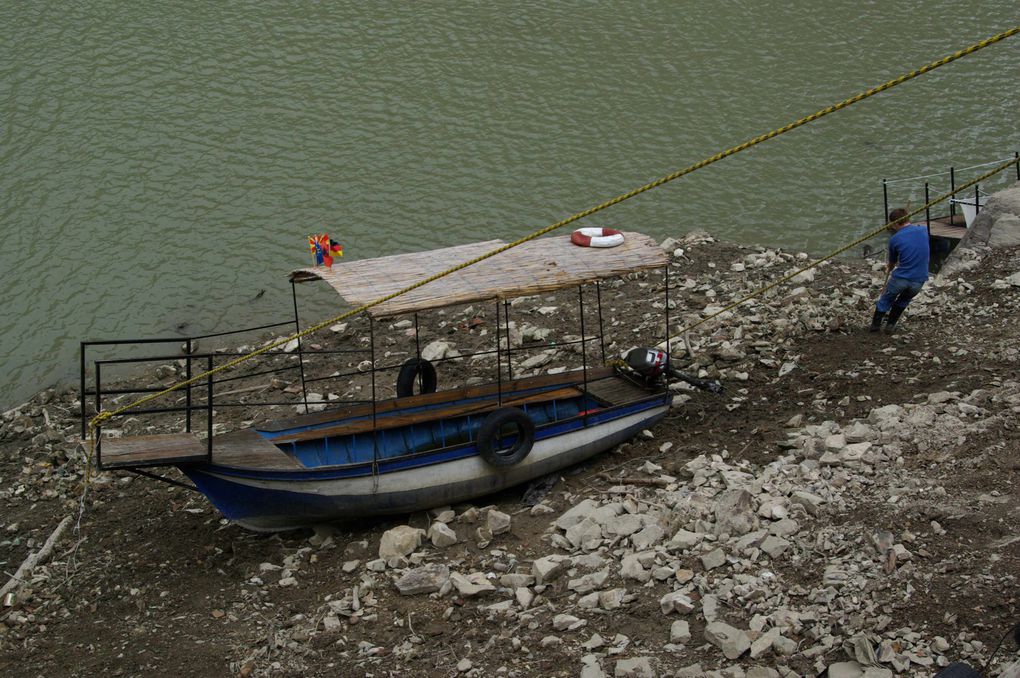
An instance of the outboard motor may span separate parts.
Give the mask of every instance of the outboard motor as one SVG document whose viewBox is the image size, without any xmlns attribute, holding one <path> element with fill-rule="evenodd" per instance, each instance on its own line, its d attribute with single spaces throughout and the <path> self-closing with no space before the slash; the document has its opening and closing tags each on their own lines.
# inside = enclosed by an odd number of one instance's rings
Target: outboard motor
<svg viewBox="0 0 1020 678">
<path fill-rule="evenodd" d="M 719 394 L 723 391 L 723 387 L 718 381 L 702 380 L 679 371 L 669 362 L 668 355 L 663 351 L 652 348 L 634 348 L 627 353 L 624 360 L 628 368 L 640 376 L 648 383 L 664 382 L 670 380 L 681 380 L 700 389 Z"/>
</svg>

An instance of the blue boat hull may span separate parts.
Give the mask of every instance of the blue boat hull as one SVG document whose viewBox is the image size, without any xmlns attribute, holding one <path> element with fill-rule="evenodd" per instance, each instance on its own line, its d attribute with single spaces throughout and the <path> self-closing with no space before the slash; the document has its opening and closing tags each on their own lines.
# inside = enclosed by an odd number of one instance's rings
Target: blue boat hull
<svg viewBox="0 0 1020 678">
<path fill-rule="evenodd" d="M 538 427 L 532 452 L 519 464 L 506 468 L 495 468 L 482 461 L 472 443 L 422 454 L 385 460 L 373 469 L 371 464 L 311 468 L 306 470 L 265 472 L 211 465 L 185 466 L 181 469 L 227 518 L 255 531 L 276 531 L 332 521 L 356 519 L 367 516 L 405 513 L 455 503 L 489 494 L 570 466 L 625 441 L 662 418 L 668 409 L 669 394 L 663 394 L 638 402 Z"/>
</svg>

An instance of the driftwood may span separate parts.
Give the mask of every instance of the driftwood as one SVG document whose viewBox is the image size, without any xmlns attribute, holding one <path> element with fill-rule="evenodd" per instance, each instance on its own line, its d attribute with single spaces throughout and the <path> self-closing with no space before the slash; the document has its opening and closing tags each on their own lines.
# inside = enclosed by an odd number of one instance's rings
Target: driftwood
<svg viewBox="0 0 1020 678">
<path fill-rule="evenodd" d="M 614 478 L 607 474 L 598 474 L 598 477 L 607 481 L 622 485 L 649 486 L 664 487 L 670 484 L 670 481 L 662 478 L 636 478 L 632 477 Z"/>
<path fill-rule="evenodd" d="M 33 568 L 45 562 L 49 557 L 55 545 L 72 521 L 72 516 L 67 516 L 60 522 L 40 549 L 27 557 L 9 581 L 0 590 L 0 599 L 4 598 L 8 593 L 15 591 L 23 584 Z"/>
</svg>

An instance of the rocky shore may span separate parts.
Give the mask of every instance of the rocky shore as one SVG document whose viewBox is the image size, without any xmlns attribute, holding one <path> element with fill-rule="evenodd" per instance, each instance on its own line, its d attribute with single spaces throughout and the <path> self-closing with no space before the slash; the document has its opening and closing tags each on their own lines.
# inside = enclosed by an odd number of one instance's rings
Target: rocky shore
<svg viewBox="0 0 1020 678">
<path fill-rule="evenodd" d="M 929 283 L 892 336 L 868 334 L 864 328 L 883 279 L 883 262 L 851 258 L 827 264 L 675 341 L 674 357 L 704 377 L 720 378 L 728 390 L 721 396 L 679 388 L 667 420 L 609 453 L 530 487 L 420 514 L 265 536 L 226 523 L 201 495 L 133 476 L 99 474 L 84 497 L 78 396 L 74 389 L 49 389 L 0 417 L 0 562 L 9 576 L 68 515 L 75 521 L 49 560 L 0 603 L 0 672 L 8 676 L 92 675 L 383 676 L 818 676 L 929 676 L 953 660 L 981 666 L 1005 631 L 1020 619 L 1020 485 L 1020 249 L 1013 245 L 963 251 L 948 272 Z M 805 262 L 807 254 L 725 244 L 697 232 L 662 244 L 672 255 L 670 302 L 674 331 Z M 579 362 L 568 330 L 577 292 L 514 301 L 512 343 L 535 349 L 520 355 L 515 374 L 551 372 Z M 609 353 L 663 341 L 662 274 L 655 272 L 609 282 L 602 290 Z M 493 340 L 491 317 L 478 307 L 447 310 L 421 329 L 423 346 L 435 359 L 456 358 Z M 479 378 L 495 364 L 487 357 L 444 361 L 440 387 Z M 413 327 L 397 318 L 380 337 L 392 363 L 413 352 Z M 293 380 L 254 375 L 237 387 L 298 402 Z M 317 393 L 317 405 L 365 390 L 367 377 L 356 376 Z M 335 326 L 316 346 L 361 347 L 354 326 Z M 177 362 L 124 383 L 169 385 L 183 373 Z M 157 431 L 174 423 L 137 417 L 117 424 L 124 433 Z M 261 410 L 241 408 L 216 418 L 224 429 L 257 420 Z M 1019 658 L 1008 639 L 989 670 L 995 676 Z"/>
</svg>

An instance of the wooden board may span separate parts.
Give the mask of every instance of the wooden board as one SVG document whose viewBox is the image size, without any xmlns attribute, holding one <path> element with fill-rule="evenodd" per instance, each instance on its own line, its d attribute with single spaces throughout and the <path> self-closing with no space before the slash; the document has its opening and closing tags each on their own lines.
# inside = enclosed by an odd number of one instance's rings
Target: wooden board
<svg viewBox="0 0 1020 678">
<path fill-rule="evenodd" d="M 640 233 L 626 232 L 624 244 L 611 248 L 580 247 L 571 243 L 569 233 L 536 239 L 505 251 L 373 307 L 368 313 L 377 318 L 484 300 L 506 299 L 542 293 L 640 270 L 665 267 L 669 257 L 653 239 Z M 502 241 L 495 240 L 429 251 L 341 263 L 330 268 L 322 267 L 300 269 L 290 274 L 294 282 L 324 279 L 352 306 L 361 306 L 398 291 L 465 262 L 506 246 Z"/>
<path fill-rule="evenodd" d="M 615 406 L 639 401 L 657 394 L 655 390 L 645 388 L 621 376 L 611 378 L 589 383 L 588 392 L 597 398 Z"/>
<path fill-rule="evenodd" d="M 178 433 L 140 436 L 104 437 L 100 442 L 99 469 L 133 468 L 166 465 L 207 460 L 207 444 L 192 433 Z"/>
</svg>

